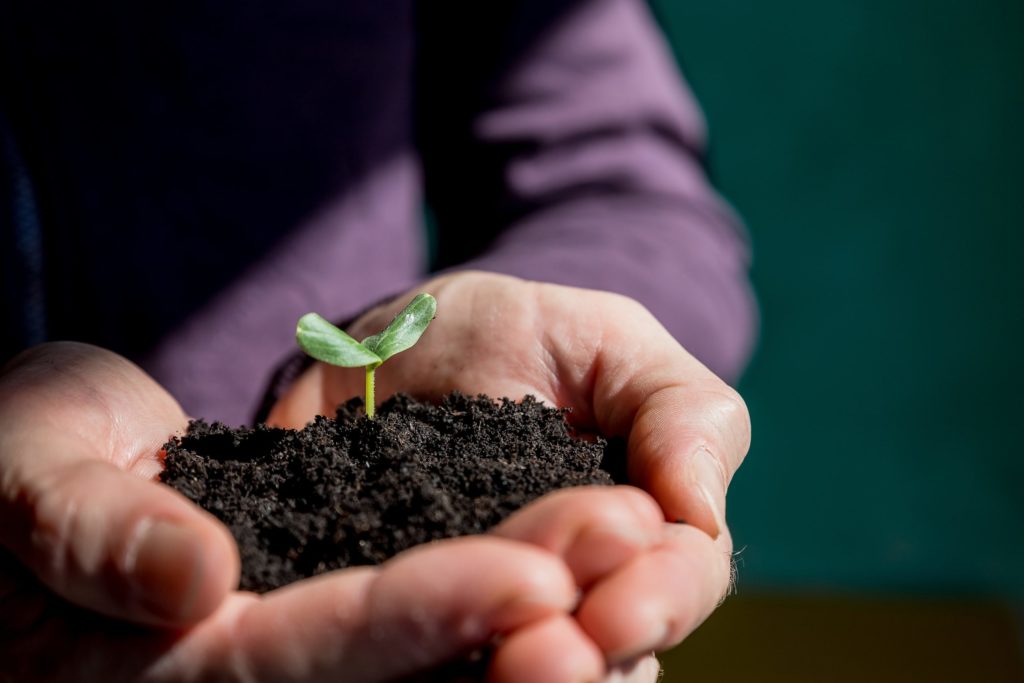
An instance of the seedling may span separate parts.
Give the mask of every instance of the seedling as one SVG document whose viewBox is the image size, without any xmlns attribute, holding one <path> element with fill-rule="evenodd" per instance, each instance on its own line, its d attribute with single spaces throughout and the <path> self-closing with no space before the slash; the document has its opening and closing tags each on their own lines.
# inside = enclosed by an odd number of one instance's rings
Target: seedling
<svg viewBox="0 0 1024 683">
<path fill-rule="evenodd" d="M 419 339 L 434 317 L 436 310 L 436 300 L 430 294 L 422 293 L 414 298 L 392 321 L 383 331 L 358 341 L 316 313 L 308 313 L 298 320 L 296 335 L 297 342 L 306 353 L 315 359 L 341 367 L 365 367 L 365 406 L 367 418 L 373 419 L 375 409 L 374 384 L 374 371 L 389 358 L 413 346 Z"/>
</svg>

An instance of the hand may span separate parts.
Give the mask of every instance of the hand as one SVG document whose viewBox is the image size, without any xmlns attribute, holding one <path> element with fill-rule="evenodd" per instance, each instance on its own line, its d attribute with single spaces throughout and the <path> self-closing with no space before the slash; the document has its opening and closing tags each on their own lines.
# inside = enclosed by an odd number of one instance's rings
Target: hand
<svg viewBox="0 0 1024 683">
<path fill-rule="evenodd" d="M 584 573 L 582 587 L 586 591 L 574 619 L 556 617 L 518 632 L 499 647 L 491 676 L 498 680 L 559 680 L 553 669 L 560 660 L 587 662 L 591 673 L 677 643 L 705 619 L 724 596 L 730 582 L 732 545 L 724 517 L 726 487 L 749 447 L 749 419 L 742 398 L 680 347 L 650 314 L 633 300 L 612 294 L 537 283 L 486 273 L 459 273 L 432 280 L 415 291 L 430 291 L 438 300 L 438 318 L 413 350 L 394 357 L 377 371 L 378 395 L 386 396 L 400 390 L 424 398 L 438 398 L 453 390 L 517 398 L 530 393 L 550 404 L 572 409 L 571 417 L 578 428 L 627 438 L 629 479 L 653 497 L 657 507 L 629 488 L 567 492 L 533 504 L 496 530 L 496 534 L 542 546 L 577 567 L 580 554 L 600 566 L 605 546 L 595 541 L 583 552 L 567 541 L 585 528 L 596 534 L 604 527 L 610 496 L 624 509 L 634 504 L 655 509 L 659 527 L 652 528 L 652 513 L 623 514 L 616 527 L 627 546 L 611 565 L 603 564 L 597 577 Z M 271 413 L 271 422 L 300 426 L 317 414 L 331 414 L 337 405 L 362 391 L 362 372 L 317 364 L 300 377 Z M 358 340 L 382 329 L 415 292 L 368 312 L 349 330 Z"/>
<path fill-rule="evenodd" d="M 188 420 L 174 400 L 138 368 L 115 354 L 82 344 L 58 343 L 40 346 L 19 356 L 0 373 L 0 682 L 120 681 L 383 681 L 427 669 L 499 635 L 509 636 L 534 623 L 567 614 L 575 600 L 575 585 L 564 563 L 548 552 L 511 540 L 489 537 L 459 539 L 414 549 L 379 567 L 334 572 L 260 596 L 235 591 L 240 564 L 233 540 L 220 522 L 153 478 L 161 468 L 156 453 L 171 433 L 182 430 Z"/>
</svg>

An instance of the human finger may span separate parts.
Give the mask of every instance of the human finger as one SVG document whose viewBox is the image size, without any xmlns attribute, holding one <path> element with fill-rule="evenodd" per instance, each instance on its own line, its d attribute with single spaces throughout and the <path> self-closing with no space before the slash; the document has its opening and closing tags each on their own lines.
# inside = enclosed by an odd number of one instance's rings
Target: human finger
<svg viewBox="0 0 1024 683">
<path fill-rule="evenodd" d="M 310 683 L 341 680 L 353 683 L 374 683 L 408 676 L 429 669 L 535 621 L 571 610 L 577 597 L 571 576 L 563 564 L 549 553 L 522 543 L 484 536 L 455 539 L 413 548 L 378 568 L 358 568 L 325 574 L 284 588 L 254 600 L 235 616 L 172 653 L 170 661 L 177 667 L 206 669 L 213 675 L 248 676 L 247 680 Z"/>
<path fill-rule="evenodd" d="M 49 344 L 17 358 L 0 376 L 0 498 L 0 543 L 51 590 L 75 604 L 109 616 L 150 624 L 179 625 L 193 623 L 211 613 L 238 579 L 238 560 L 234 542 L 222 524 L 174 492 L 131 471 L 146 471 L 152 477 L 156 452 L 169 435 L 184 425 L 185 415 L 169 395 L 132 363 L 107 351 L 82 344 Z"/>
<path fill-rule="evenodd" d="M 607 436 L 627 436 L 629 481 L 649 492 L 660 504 L 668 521 L 684 521 L 715 537 L 725 528 L 725 494 L 729 481 L 748 451 L 750 440 L 750 419 L 742 398 L 679 345 L 646 309 L 630 299 L 605 293 L 550 286 L 541 289 L 541 307 L 553 371 L 563 386 L 564 403 L 574 406 L 576 418 Z M 580 310 L 589 312 L 601 322 L 581 333 Z"/>
<path fill-rule="evenodd" d="M 641 554 L 629 564 L 594 586 L 584 597 L 576 613 L 578 623 L 612 663 L 625 662 L 641 655 L 673 646 L 694 630 L 715 608 L 728 589 L 731 571 L 731 562 L 726 535 L 713 542 L 703 531 L 688 525 L 677 525 L 657 549 Z"/>
<path fill-rule="evenodd" d="M 497 648 L 488 670 L 487 680 L 491 683 L 578 683 L 600 681 L 605 675 L 604 658 L 599 650 L 571 616 L 557 614 L 520 629 L 503 641 Z"/>
<path fill-rule="evenodd" d="M 553 492 L 519 510 L 492 530 L 495 535 L 536 545 L 552 552 L 563 559 L 573 574 L 578 587 L 585 588 L 659 541 L 662 533 L 662 514 L 655 501 L 641 490 L 628 486 L 611 487 L 580 487 Z"/>
</svg>

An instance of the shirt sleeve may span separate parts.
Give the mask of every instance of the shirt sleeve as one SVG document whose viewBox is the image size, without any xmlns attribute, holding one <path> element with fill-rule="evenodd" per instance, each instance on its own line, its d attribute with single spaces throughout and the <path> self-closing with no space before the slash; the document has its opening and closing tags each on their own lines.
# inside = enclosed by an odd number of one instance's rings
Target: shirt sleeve
<svg viewBox="0 0 1024 683">
<path fill-rule="evenodd" d="M 618 292 L 641 301 L 684 346 L 727 381 L 736 381 L 749 356 L 756 330 L 756 307 L 748 277 L 749 245 L 739 218 L 712 189 L 704 170 L 705 124 L 698 108 L 643 0 L 527 0 L 486 3 L 421 3 L 418 66 L 418 143 L 424 168 L 426 197 L 437 224 L 436 266 L 442 269 L 483 269 L 543 281 Z"/>
</svg>

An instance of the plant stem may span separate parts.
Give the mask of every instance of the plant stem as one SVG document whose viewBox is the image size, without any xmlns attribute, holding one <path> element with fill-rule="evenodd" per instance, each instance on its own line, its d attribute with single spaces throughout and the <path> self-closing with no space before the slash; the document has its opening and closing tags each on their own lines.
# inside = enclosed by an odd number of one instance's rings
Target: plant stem
<svg viewBox="0 0 1024 683">
<path fill-rule="evenodd" d="M 375 385 L 375 368 L 368 366 L 366 367 L 365 388 L 365 408 L 366 414 L 369 419 L 373 419 L 375 410 L 375 397 L 374 393 Z"/>
</svg>

